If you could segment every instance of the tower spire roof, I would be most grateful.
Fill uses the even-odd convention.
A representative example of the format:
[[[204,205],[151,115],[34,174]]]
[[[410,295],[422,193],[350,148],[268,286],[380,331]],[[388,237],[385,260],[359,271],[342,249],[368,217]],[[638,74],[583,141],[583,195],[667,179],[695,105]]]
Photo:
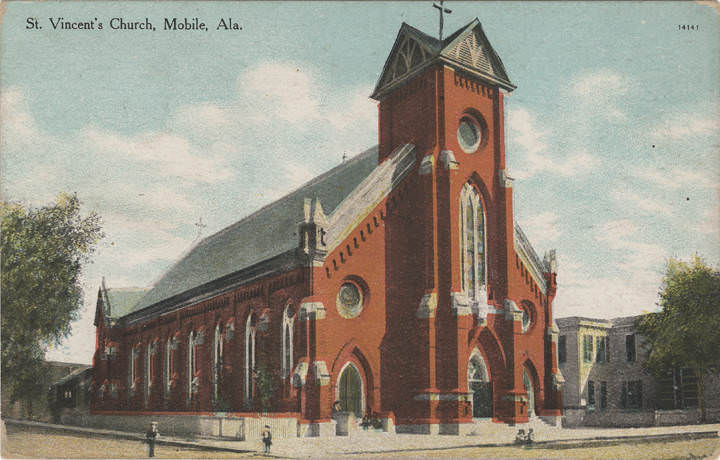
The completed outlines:
[[[492,47],[483,30],[480,21],[476,18],[441,41],[407,24],[403,23],[371,97],[376,100],[380,100],[431,65],[439,62],[474,75],[483,80],[509,91],[515,90],[515,86],[510,80],[500,58]]]

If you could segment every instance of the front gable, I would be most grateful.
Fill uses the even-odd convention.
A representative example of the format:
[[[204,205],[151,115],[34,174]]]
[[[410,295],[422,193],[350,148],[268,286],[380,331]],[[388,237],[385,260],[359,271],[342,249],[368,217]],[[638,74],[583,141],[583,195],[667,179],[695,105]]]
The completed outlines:
[[[510,81],[502,62],[487,38],[477,17],[467,25],[441,41],[403,23],[371,97],[378,100],[418,74],[433,63],[438,62],[473,73],[480,77],[509,91],[515,90],[515,86]]]
[[[459,34],[450,37],[440,53],[443,58],[457,63],[471,71],[479,72],[505,89],[511,90],[516,87],[511,83],[500,58],[495,52],[485,34],[479,21],[475,19]]]
[[[376,99],[414,76],[431,63],[441,50],[441,41],[429,36],[407,24],[403,23],[373,92],[371,97]]]

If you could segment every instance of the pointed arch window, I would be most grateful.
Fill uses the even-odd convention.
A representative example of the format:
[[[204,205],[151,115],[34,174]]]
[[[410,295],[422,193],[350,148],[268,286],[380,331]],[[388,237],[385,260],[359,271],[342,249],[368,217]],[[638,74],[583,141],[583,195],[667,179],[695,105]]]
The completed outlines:
[[[485,239],[485,215],[482,203],[476,189],[469,184],[465,184],[461,193],[460,202],[461,273],[462,291],[470,300],[481,301],[486,301],[486,262]]]
[[[212,379],[212,390],[213,402],[217,403],[220,396],[220,387],[222,376],[224,353],[224,343],[223,324],[218,323],[215,329],[213,341],[213,349],[212,364],[213,368]]]
[[[293,349],[294,327],[294,313],[290,305],[288,305],[283,313],[282,330],[282,377],[287,377],[291,374],[293,367]]]
[[[128,378],[129,394],[131,396],[135,394],[136,388],[136,381],[139,369],[136,367],[138,367],[140,352],[140,345],[137,345],[133,347],[132,346],[129,356]]]
[[[198,364],[197,347],[199,343],[199,335],[195,331],[191,331],[188,337],[187,348],[187,371],[188,375],[187,382],[187,401],[189,402],[197,392],[199,388],[199,383]]]
[[[149,402],[150,397],[152,390],[152,385],[155,372],[154,365],[154,358],[156,347],[156,342],[152,342],[147,344],[145,356],[145,374],[144,378],[145,382],[145,405],[147,406]]]
[[[165,348],[164,361],[164,389],[165,399],[169,398],[172,386],[173,377],[176,371],[176,360],[177,340],[175,336],[170,336],[167,340]]]
[[[245,369],[244,376],[245,400],[246,404],[251,404],[254,396],[253,388],[254,384],[255,358],[255,336],[256,330],[254,317],[251,313],[246,323],[245,336]]]

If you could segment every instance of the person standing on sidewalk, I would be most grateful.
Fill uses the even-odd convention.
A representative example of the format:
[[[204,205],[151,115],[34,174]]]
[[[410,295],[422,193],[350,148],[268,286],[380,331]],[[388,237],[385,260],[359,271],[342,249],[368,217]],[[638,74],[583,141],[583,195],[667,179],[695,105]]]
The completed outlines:
[[[155,443],[156,438],[158,435],[158,422],[152,422],[146,433],[146,437],[148,442],[148,457],[154,457]]]
[[[264,455],[268,455],[270,451],[270,447],[272,444],[272,436],[269,425],[265,425],[264,429],[262,433],[262,440],[264,447]]]

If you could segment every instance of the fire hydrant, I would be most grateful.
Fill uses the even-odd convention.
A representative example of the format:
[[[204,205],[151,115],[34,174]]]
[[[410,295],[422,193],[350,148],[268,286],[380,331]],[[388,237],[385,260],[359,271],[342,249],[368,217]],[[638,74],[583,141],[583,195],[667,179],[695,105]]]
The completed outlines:
[[[154,457],[155,441],[159,435],[158,426],[158,422],[151,422],[150,426],[146,433],[146,438],[148,442],[148,449],[149,457]]]

